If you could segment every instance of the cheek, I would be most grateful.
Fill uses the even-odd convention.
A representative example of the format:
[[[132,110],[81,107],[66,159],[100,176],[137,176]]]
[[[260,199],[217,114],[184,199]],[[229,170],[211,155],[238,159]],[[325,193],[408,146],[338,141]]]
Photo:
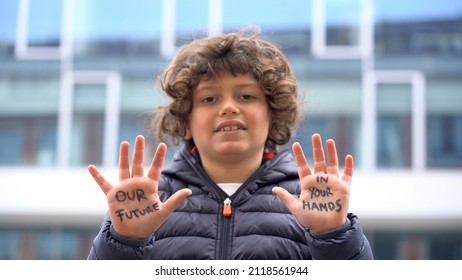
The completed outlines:
[[[261,134],[261,136],[266,135],[266,137],[267,137],[269,133],[272,126],[271,123],[271,118],[269,113],[263,111],[259,114],[255,114],[253,118],[254,122],[254,124],[258,129],[258,134]]]
[[[261,110],[262,113],[257,116],[258,120],[260,124],[267,124],[268,130],[271,127],[272,119],[271,115],[267,108],[263,110]]]
[[[187,126],[187,128],[185,137],[188,141],[192,138],[196,138],[193,136],[199,136],[199,138],[201,134],[204,130],[206,126],[206,116],[205,114],[201,114],[201,112],[193,111],[190,116],[189,119],[189,123]]]

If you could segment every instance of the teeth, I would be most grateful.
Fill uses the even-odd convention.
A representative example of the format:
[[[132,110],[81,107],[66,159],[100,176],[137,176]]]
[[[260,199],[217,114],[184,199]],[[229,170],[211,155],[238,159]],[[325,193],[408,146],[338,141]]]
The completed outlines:
[[[222,131],[230,131],[237,130],[240,128],[236,125],[232,125],[234,126],[227,126],[222,128]]]

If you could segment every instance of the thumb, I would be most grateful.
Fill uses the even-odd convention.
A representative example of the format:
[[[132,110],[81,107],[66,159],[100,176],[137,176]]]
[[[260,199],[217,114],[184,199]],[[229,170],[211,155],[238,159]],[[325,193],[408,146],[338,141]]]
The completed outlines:
[[[168,215],[176,209],[188,196],[192,194],[192,190],[186,188],[178,191],[173,194],[163,205],[163,211],[164,209],[166,215]]]
[[[274,187],[272,190],[274,194],[276,194],[291,212],[294,213],[296,209],[297,201],[297,199],[289,193],[286,189],[279,187]]]

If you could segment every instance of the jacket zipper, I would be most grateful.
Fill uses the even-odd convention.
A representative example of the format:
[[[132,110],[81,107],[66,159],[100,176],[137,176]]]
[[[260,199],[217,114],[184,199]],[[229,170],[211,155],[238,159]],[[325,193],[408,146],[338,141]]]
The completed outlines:
[[[223,207],[221,221],[222,219],[221,243],[220,241],[219,259],[223,260],[227,259],[227,245],[229,241],[229,233],[231,221],[232,211],[231,201],[229,197],[228,197],[224,200],[223,205]]]
[[[230,198],[226,198],[224,201],[223,212],[223,216],[226,217],[230,217],[232,215],[232,211],[231,202]]]

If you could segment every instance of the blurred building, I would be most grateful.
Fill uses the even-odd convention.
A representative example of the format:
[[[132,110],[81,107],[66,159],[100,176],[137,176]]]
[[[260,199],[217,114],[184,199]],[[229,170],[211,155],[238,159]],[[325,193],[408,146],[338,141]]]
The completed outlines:
[[[304,122],[292,141],[300,141],[310,157],[310,136],[315,132],[336,140],[341,159],[349,152],[354,156],[356,168],[351,193],[350,209],[360,217],[377,259],[462,259],[462,2],[455,0],[351,0],[272,1],[222,0],[93,1],[87,0],[1,0],[0,5],[0,259],[85,259],[107,209],[105,197],[86,170],[88,163],[97,164],[114,181],[117,177],[116,165],[120,140],[133,142],[137,134],[146,135],[149,145],[147,158],[152,157],[156,142],[150,137],[147,119],[155,106],[165,101],[160,93],[156,78],[181,44],[197,36],[238,30],[242,26],[253,24],[262,26],[263,37],[277,44],[288,57],[297,75],[304,100]]]

